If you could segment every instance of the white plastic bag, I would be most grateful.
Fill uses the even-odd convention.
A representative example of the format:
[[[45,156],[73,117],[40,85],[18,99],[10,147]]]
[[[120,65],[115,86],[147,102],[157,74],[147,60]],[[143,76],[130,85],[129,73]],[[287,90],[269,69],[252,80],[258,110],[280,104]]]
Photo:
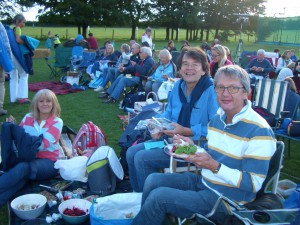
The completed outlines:
[[[168,98],[168,95],[171,90],[172,92],[172,90],[174,86],[174,82],[168,80],[168,81],[163,82],[159,88],[157,93],[159,100],[164,100]]]
[[[140,210],[141,206],[142,193],[119,193],[121,194],[116,194],[104,197],[101,197],[94,200],[93,207],[94,210],[93,213],[96,217],[100,218],[103,220],[117,220],[128,219],[128,215],[129,215],[133,218],[137,215]]]
[[[85,156],[77,156],[70,159],[64,160],[57,160],[54,165],[55,168],[60,170],[59,171],[61,176],[64,180],[72,181],[76,181],[87,182],[86,171],[86,165],[88,158]]]

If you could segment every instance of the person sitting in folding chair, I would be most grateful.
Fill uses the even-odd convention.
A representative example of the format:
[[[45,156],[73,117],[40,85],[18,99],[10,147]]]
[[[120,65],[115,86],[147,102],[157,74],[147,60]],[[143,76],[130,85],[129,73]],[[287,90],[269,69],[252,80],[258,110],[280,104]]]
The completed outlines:
[[[251,60],[245,69],[249,74],[250,78],[260,79],[265,78],[267,78],[269,73],[272,71],[274,71],[274,69],[270,62],[266,59],[265,58],[265,50],[261,49],[260,48],[257,52],[257,57]]]
[[[150,48],[148,47],[142,47],[140,50],[140,62],[138,63],[131,61],[131,63],[130,70],[128,67],[127,69],[133,72],[135,76],[120,75],[107,90],[107,91],[99,94],[99,98],[103,98],[105,103],[109,104],[110,103],[116,103],[123,92],[125,87],[131,87],[136,85],[140,83],[140,79],[147,76],[155,63],[153,58],[152,57],[152,52]]]
[[[276,149],[276,141],[272,130],[266,121],[255,112],[251,107],[251,102],[247,100],[250,90],[250,81],[247,72],[243,69],[236,65],[230,65],[221,68],[217,71],[214,81],[215,90],[217,94],[218,102],[220,107],[216,115],[209,121],[208,134],[208,151],[203,153],[197,153],[187,158],[186,160],[195,164],[197,167],[202,168],[201,176],[194,173],[174,174],[169,174],[153,173],[147,177],[143,191],[141,210],[133,220],[132,225],[145,224],[158,225],[162,224],[166,214],[171,214],[177,217],[184,218],[190,218],[193,214],[198,213],[204,215],[208,214],[221,194],[242,204],[253,201],[256,197],[256,193],[260,190],[267,174],[270,160]],[[229,206],[224,203],[220,204],[212,218],[217,221],[223,221],[228,213]],[[173,139],[178,143],[182,140],[187,141],[191,144],[194,144],[189,138],[179,135]]]

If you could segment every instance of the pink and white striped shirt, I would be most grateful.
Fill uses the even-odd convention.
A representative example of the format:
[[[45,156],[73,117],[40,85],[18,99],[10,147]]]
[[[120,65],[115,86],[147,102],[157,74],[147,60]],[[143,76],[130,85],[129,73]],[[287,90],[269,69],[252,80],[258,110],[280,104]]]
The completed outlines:
[[[27,133],[33,136],[38,136],[42,134],[43,136],[43,140],[41,145],[39,146],[39,150],[37,154],[37,158],[47,158],[51,160],[52,161],[56,161],[59,154],[60,145],[59,144],[59,140],[63,125],[63,121],[59,118],[54,116],[50,117],[46,120],[43,120],[39,125],[38,123],[33,117],[31,113],[27,113],[29,114],[26,114],[22,121],[21,120],[20,126],[24,128],[26,133]]]

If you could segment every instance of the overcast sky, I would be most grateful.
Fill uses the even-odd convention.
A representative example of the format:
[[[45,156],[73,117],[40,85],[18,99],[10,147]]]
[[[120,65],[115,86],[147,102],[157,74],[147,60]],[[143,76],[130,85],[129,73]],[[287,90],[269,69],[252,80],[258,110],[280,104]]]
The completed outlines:
[[[280,17],[287,16],[285,17],[294,16],[300,16],[300,0],[267,0],[266,7],[266,14],[267,16]],[[28,21],[37,21],[36,17],[37,13],[37,9],[33,8],[28,12],[23,13],[25,17]]]

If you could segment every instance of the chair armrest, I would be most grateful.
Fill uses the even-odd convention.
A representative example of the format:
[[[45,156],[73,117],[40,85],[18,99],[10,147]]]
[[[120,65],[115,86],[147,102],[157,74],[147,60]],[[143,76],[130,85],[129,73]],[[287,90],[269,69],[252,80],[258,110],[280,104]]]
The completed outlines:
[[[245,207],[244,207],[240,205],[236,202],[222,195],[220,195],[214,206],[211,211],[212,212],[210,212],[204,216],[208,218],[215,214],[217,208],[218,208],[221,203],[221,202],[225,201],[226,203],[232,207],[237,210],[245,210]]]

